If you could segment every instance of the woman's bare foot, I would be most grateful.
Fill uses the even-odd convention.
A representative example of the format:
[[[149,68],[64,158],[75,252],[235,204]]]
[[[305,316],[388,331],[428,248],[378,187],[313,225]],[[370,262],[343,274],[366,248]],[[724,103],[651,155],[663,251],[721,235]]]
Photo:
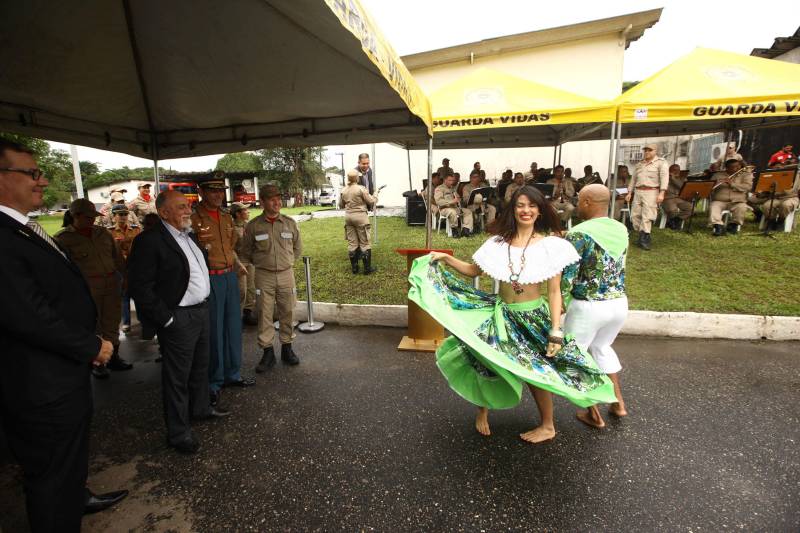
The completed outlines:
[[[488,408],[480,407],[476,416],[475,425],[476,429],[481,435],[488,436],[491,434],[488,419]]]
[[[581,410],[576,413],[576,418],[585,424],[598,429],[601,429],[605,427],[605,423],[601,415],[597,406],[592,406],[585,410]]]
[[[610,414],[616,417],[623,417],[629,415],[623,403],[618,402],[616,403],[612,403],[609,407],[609,414]]]
[[[525,441],[530,443],[537,444],[552,440],[556,434],[554,427],[539,426],[532,430],[521,434],[520,433],[520,438]]]

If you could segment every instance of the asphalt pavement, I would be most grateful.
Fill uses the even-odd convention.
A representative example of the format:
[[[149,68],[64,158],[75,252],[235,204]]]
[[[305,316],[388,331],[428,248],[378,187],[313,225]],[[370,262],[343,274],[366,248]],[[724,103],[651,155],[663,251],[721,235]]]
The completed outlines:
[[[318,334],[299,334],[294,346],[303,363],[296,367],[277,366],[268,374],[258,375],[256,387],[224,391],[221,403],[234,412],[229,418],[196,426],[202,448],[196,456],[181,456],[166,448],[160,396],[160,366],[155,345],[132,336],[123,342],[122,355],[135,363],[135,369],[96,383],[96,411],[93,423],[90,487],[97,492],[127,488],[132,495],[115,509],[85,518],[83,531],[721,531],[800,531],[800,343],[683,340],[635,337],[620,337],[616,345],[626,368],[621,375],[630,416],[620,421],[609,419],[605,430],[588,429],[575,419],[575,407],[562,399],[556,401],[557,439],[533,446],[518,439],[518,434],[537,425],[538,416],[529,394],[518,408],[490,414],[492,436],[484,439],[473,430],[474,408],[450,390],[434,365],[433,355],[396,351],[404,330],[373,327],[346,328],[329,325]],[[20,475],[5,451],[0,453],[0,525],[3,531],[26,531]],[[245,329],[245,371],[250,375],[258,357],[254,328]]]

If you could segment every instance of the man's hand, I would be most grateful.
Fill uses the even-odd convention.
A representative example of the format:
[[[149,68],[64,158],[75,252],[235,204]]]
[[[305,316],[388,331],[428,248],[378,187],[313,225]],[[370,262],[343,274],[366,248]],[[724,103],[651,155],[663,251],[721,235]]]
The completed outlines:
[[[242,276],[246,276],[248,272],[246,267],[244,265],[240,265],[238,271],[239,275]]]
[[[105,364],[109,361],[114,350],[113,344],[109,341],[105,340],[101,340],[101,346],[98,354],[92,362],[93,366],[100,366]]]
[[[628,192],[625,197],[625,199],[626,203],[630,203],[632,199],[632,192]]]
[[[550,358],[554,357],[558,351],[561,347],[561,345],[554,343],[548,343],[547,348],[546,356]]]
[[[662,190],[661,190],[658,195],[657,200],[657,204],[660,205],[663,203],[665,196],[666,191]]]

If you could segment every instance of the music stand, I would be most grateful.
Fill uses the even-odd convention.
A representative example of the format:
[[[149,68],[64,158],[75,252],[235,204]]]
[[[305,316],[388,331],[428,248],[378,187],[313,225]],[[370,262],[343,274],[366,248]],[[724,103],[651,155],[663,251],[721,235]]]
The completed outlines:
[[[474,189],[471,193],[466,204],[468,206],[473,204],[475,200],[475,196],[479,194],[482,195],[484,204],[494,193],[494,189],[491,187],[482,187]]]
[[[685,231],[692,234],[692,221],[697,202],[701,199],[705,199],[709,198],[715,184],[714,180],[706,180],[702,181],[685,181],[678,195],[683,200],[691,202],[691,211]]]
[[[540,183],[535,183],[531,185],[540,191],[547,200],[551,200],[554,190],[555,186],[554,184]]]
[[[778,170],[762,172],[758,177],[753,192],[757,194],[767,192],[769,193],[769,209],[766,215],[766,223],[762,235],[772,237],[769,233],[770,222],[773,212],[775,196],[778,191],[782,192],[792,189],[795,176],[795,170]]]

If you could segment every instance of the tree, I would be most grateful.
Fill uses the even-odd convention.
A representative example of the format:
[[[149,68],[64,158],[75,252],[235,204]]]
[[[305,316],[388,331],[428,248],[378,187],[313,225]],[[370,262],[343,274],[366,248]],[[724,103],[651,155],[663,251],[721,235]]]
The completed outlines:
[[[318,188],[327,183],[324,169],[321,163],[324,147],[290,148],[281,148],[264,149],[257,152],[269,179],[275,182],[283,192],[292,194]]]
[[[641,82],[639,81],[624,81],[622,85],[622,91],[623,93],[627,91]]]
[[[262,161],[257,153],[249,152],[228,153],[217,161],[215,170],[220,170],[226,172],[244,172],[249,171],[258,172],[264,169]]]

